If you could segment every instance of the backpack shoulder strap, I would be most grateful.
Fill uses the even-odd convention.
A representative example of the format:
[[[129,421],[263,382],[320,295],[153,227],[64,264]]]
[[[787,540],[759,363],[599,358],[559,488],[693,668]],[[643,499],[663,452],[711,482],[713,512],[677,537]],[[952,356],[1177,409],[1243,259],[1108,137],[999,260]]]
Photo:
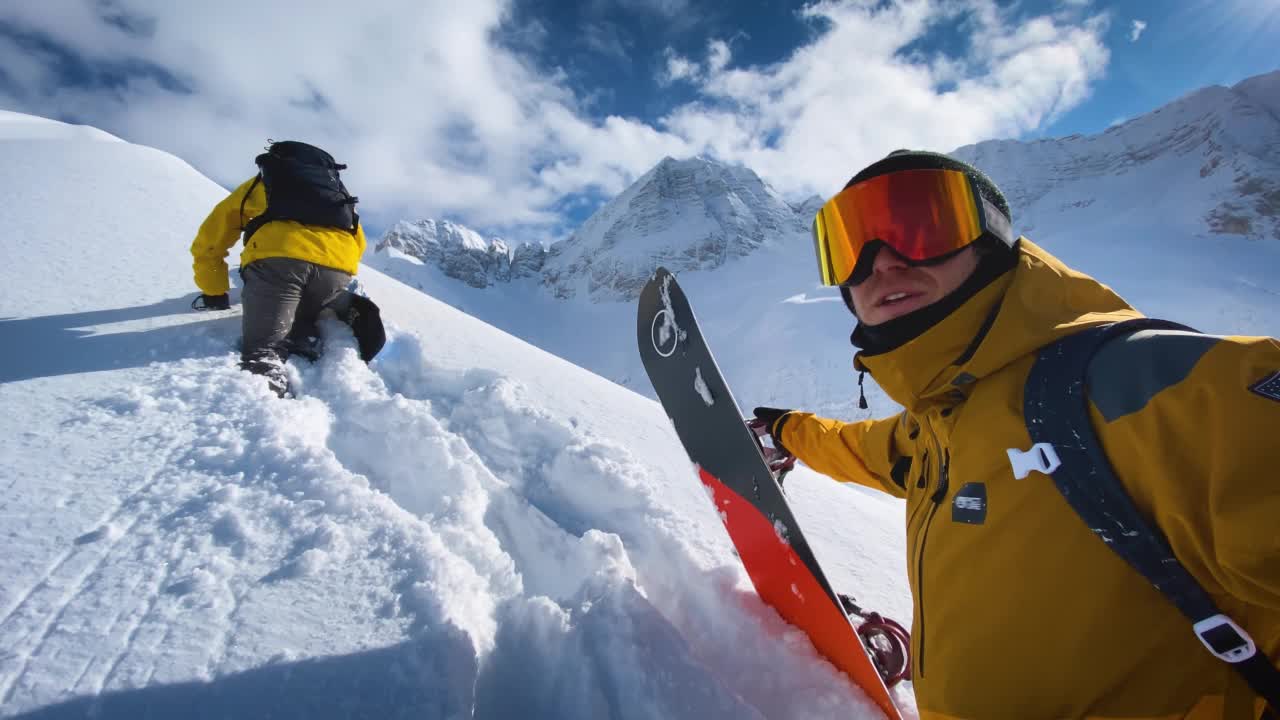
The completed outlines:
[[[1106,342],[1144,329],[1194,331],[1177,323],[1143,318],[1087,329],[1042,348],[1028,376],[1024,400],[1024,415],[1040,470],[1049,472],[1060,494],[1093,532],[1172,602],[1192,623],[1195,634],[1212,654],[1236,668],[1255,692],[1275,708],[1280,708],[1280,672],[1258,648],[1246,631],[1219,610],[1197,581],[1177,560],[1162,533],[1139,512],[1116,475],[1091,424],[1086,376],[1093,357]]]
[[[262,179],[261,171],[254,178],[251,184],[242,199],[239,211],[240,226],[242,232],[246,232],[247,226],[244,215],[244,209],[248,198],[260,183]],[[246,236],[246,240],[252,233],[250,230]]]
[[[262,173],[260,172],[253,176],[253,183],[248,186],[248,190],[241,199],[241,232],[244,233],[244,242],[248,243],[248,238],[253,237],[253,233],[271,218],[264,217],[269,213],[265,209],[259,217],[251,218],[249,223],[244,222],[244,205],[248,200],[248,196],[253,195],[253,191],[262,180]],[[271,209],[270,202],[268,202],[268,210]]]

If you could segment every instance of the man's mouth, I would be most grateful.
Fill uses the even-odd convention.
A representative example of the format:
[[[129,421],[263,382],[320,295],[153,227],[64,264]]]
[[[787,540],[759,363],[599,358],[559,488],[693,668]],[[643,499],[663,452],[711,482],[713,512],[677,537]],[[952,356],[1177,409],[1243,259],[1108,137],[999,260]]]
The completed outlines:
[[[883,297],[877,304],[877,306],[884,307],[894,306],[917,296],[919,293],[905,292],[893,292]]]

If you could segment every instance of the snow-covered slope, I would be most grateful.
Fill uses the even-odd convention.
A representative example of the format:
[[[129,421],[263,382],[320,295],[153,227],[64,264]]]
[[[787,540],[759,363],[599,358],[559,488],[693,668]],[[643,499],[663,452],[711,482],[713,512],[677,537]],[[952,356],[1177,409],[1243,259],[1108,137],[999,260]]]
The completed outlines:
[[[224,192],[178,159],[86,130],[6,113],[0,121],[0,185],[8,210],[0,280],[0,539],[0,716],[30,718],[244,717],[585,718],[873,718],[870,704],[752,594],[715,515],[658,405],[367,268],[359,276],[389,322],[390,342],[371,367],[360,363],[346,328],[326,323],[328,353],[317,363],[290,365],[300,400],[278,400],[260,380],[236,369],[239,306],[229,313],[191,313],[189,241],[205,212]],[[800,472],[787,481],[800,518],[838,587],[892,616],[908,619],[899,503]]]
[[[789,207],[748,169],[726,167],[704,159],[677,161],[665,160],[587,221],[571,238],[552,246],[541,282],[527,278],[478,290],[460,286],[433,265],[380,253],[370,261],[389,273],[530,342],[645,394],[651,392],[634,351],[632,292],[650,268],[662,263],[679,271],[726,376],[745,406],[764,404],[804,408],[843,417],[885,414],[895,406],[873,389],[870,413],[858,411],[847,336],[854,323],[833,290],[819,287],[808,227],[820,200]],[[994,140],[955,151],[991,174],[1012,201],[1015,228],[1070,263],[1107,283],[1149,315],[1171,318],[1214,333],[1280,335],[1280,294],[1274,283],[1280,261],[1280,71],[1226,87],[1207,88],[1099,135],[1030,142]]]

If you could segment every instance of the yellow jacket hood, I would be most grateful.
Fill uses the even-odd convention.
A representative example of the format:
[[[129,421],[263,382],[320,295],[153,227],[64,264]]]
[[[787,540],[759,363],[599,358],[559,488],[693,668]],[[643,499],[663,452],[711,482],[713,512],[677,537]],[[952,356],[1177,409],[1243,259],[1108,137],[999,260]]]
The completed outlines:
[[[1108,287],[1085,275],[1075,271],[1026,238],[1019,239],[1019,260],[1013,271],[1005,273],[930,330],[891,352],[875,355],[859,353],[855,359],[860,369],[866,369],[892,399],[907,408],[941,397],[990,374],[1064,336],[1089,327],[1142,316]]]

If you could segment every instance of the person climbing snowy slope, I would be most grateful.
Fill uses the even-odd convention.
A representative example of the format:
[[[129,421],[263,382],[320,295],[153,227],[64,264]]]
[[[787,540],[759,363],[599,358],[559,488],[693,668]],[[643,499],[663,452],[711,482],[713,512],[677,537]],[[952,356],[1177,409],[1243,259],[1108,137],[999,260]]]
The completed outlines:
[[[255,160],[261,172],[235,189],[210,212],[191,245],[196,283],[202,294],[192,304],[197,310],[225,310],[230,308],[227,253],[243,233],[244,249],[239,260],[244,287],[240,302],[244,305],[241,368],[266,377],[273,390],[282,397],[290,392],[282,366],[292,352],[313,352],[308,338],[315,334],[315,320],[327,306],[347,316],[352,296],[346,292],[366,247],[366,238],[354,208],[358,199],[349,194],[338,175],[343,166],[320,148],[294,141],[275,142]]]

